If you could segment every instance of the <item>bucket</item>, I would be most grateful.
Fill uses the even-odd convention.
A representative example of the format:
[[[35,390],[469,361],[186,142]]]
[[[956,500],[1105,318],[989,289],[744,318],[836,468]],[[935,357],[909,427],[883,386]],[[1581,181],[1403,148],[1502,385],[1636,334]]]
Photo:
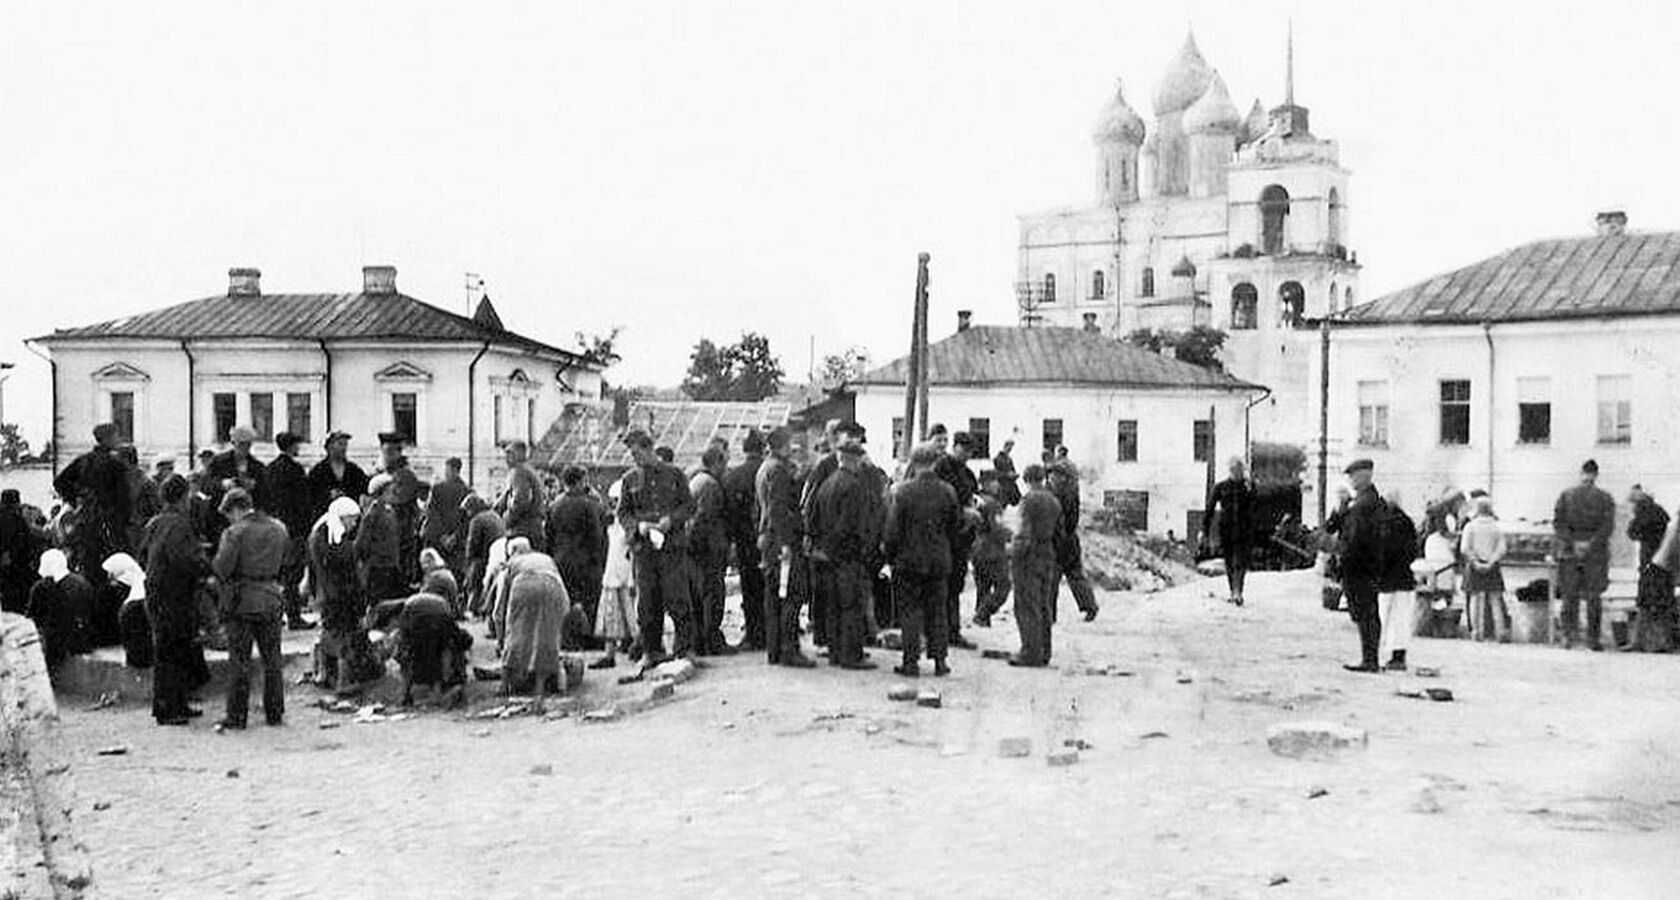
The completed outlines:
[[[1511,612],[1511,632],[1513,642],[1522,643],[1545,644],[1550,642],[1549,603],[1545,601],[1524,601],[1507,605]]]

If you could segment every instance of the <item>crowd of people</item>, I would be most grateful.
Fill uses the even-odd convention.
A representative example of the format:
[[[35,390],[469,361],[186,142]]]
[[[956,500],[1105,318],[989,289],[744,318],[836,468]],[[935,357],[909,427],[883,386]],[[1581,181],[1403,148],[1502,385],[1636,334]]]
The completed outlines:
[[[566,466],[556,479],[538,476],[521,441],[506,444],[507,475],[493,496],[481,496],[462,480],[460,460],[448,459],[442,479],[428,485],[410,468],[400,434],[380,434],[380,462],[371,474],[349,458],[350,434],[328,434],[322,459],[305,468],[296,434],[275,435],[276,457],[265,463],[253,454],[254,431],[233,427],[225,452],[205,451],[185,476],[163,457],[147,472],[109,423],[94,429],[94,447],[61,470],[53,483],[61,504],[49,516],[23,506],[15,491],[0,493],[0,603],[37,621],[50,667],[97,647],[122,645],[130,665],[153,668],[153,716],[162,725],[188,724],[209,678],[205,647],[226,648],[231,676],[219,731],[246,728],[252,681],[262,678],[262,714],[271,725],[284,722],[282,631],[320,629],[307,681],[338,695],[354,696],[385,675],[390,658],[400,666],[404,702],[423,689],[445,703],[458,702],[470,672],[468,620],[481,619],[501,661],[497,675],[508,692],[546,694],[570,689],[563,652],[596,654],[590,668],[613,669],[622,655],[642,672],[671,658],[759,652],[774,666],[817,666],[801,635],[840,669],[875,669],[869,653],[895,627],[900,641],[895,673],[917,678],[924,654],[938,676],[950,673],[950,649],[970,648],[957,603],[972,570],[978,594],[971,624],[984,628],[1011,598],[1021,643],[1010,664],[1036,668],[1050,664],[1057,591],[1064,578],[1087,621],[1099,611],[1080,558],[1078,472],[1063,449],[1017,471],[1008,441],[985,469],[970,463],[978,439],[936,426],[893,475],[870,459],[860,424],[832,420],[812,455],[790,428],[746,432],[733,465],[728,442],[714,439],[692,473],[676,469],[671,452],[637,429],[623,435],[633,464],[621,474]],[[726,573],[740,573],[742,639],[730,644],[723,630]],[[1003,512],[1019,505],[1019,528],[1005,526]]]
[[[1344,667],[1354,672],[1407,671],[1409,643],[1416,629],[1423,594],[1445,607],[1461,592],[1468,615],[1465,629],[1474,640],[1508,642],[1512,633],[1503,568],[1510,545],[1486,490],[1454,491],[1424,507],[1422,522],[1412,520],[1397,493],[1380,494],[1373,482],[1374,463],[1360,458],[1345,467],[1348,485],[1326,523],[1331,575],[1337,580],[1359,633],[1361,659]],[[1597,485],[1599,467],[1593,459],[1582,464],[1578,482],[1560,493],[1553,507],[1550,561],[1556,584],[1544,586],[1557,597],[1557,638],[1565,647],[1604,651],[1604,596],[1610,584],[1611,543],[1617,519],[1616,499]],[[1673,573],[1680,562],[1680,517],[1672,517],[1637,483],[1629,491],[1630,518],[1625,534],[1638,546],[1638,582],[1633,631],[1619,649],[1658,652],[1673,651],[1680,627],[1677,623]],[[1231,581],[1236,602],[1241,603],[1241,575]],[[1233,462],[1233,481],[1241,481],[1240,464]]]

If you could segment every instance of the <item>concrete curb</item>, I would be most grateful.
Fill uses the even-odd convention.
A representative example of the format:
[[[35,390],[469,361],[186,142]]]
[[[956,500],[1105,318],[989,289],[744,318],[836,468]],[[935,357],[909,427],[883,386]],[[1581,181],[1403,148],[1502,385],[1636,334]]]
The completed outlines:
[[[76,838],[71,821],[72,798],[71,767],[59,733],[58,712],[36,628],[30,620],[14,614],[0,613],[0,743],[5,771],[0,795],[5,795],[12,815],[0,816],[0,861],[7,863],[13,874],[0,889],[19,897],[50,897],[56,900],[84,900],[95,897],[89,850]]]

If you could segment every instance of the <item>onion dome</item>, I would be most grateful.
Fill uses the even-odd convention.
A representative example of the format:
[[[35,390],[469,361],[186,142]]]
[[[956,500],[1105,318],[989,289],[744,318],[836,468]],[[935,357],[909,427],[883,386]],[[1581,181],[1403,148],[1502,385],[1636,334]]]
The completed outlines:
[[[1125,100],[1123,93],[1123,85],[1117,83],[1113,100],[1104,108],[1093,136],[1097,143],[1123,143],[1136,145],[1142,142],[1146,131],[1144,122]]]
[[[1168,68],[1154,95],[1153,104],[1156,115],[1163,116],[1184,111],[1199,99],[1206,91],[1214,74],[1202,56],[1191,33],[1187,35],[1185,42],[1174,61]]]
[[[1266,133],[1269,123],[1267,115],[1258,97],[1253,103],[1239,133],[1241,143],[1248,143],[1256,140]]]
[[[1235,133],[1243,124],[1242,116],[1231,99],[1223,79],[1215,72],[1205,93],[1184,112],[1183,127],[1187,133]]]
[[[1172,277],[1188,277],[1193,278],[1196,274],[1197,270],[1193,263],[1188,260],[1187,256],[1182,256],[1179,262],[1174,265],[1171,270]]]

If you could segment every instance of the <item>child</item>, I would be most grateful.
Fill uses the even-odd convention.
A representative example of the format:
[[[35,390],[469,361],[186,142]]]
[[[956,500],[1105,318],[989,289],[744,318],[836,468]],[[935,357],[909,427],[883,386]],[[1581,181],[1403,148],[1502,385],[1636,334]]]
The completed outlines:
[[[630,644],[637,631],[637,610],[632,565],[627,534],[614,515],[608,527],[608,547],[606,564],[602,579],[602,591],[594,625],[594,634],[604,642],[605,656],[589,665],[593,669],[606,669],[616,666],[616,653]],[[615,511],[622,491],[622,478],[608,489],[609,506]]]

